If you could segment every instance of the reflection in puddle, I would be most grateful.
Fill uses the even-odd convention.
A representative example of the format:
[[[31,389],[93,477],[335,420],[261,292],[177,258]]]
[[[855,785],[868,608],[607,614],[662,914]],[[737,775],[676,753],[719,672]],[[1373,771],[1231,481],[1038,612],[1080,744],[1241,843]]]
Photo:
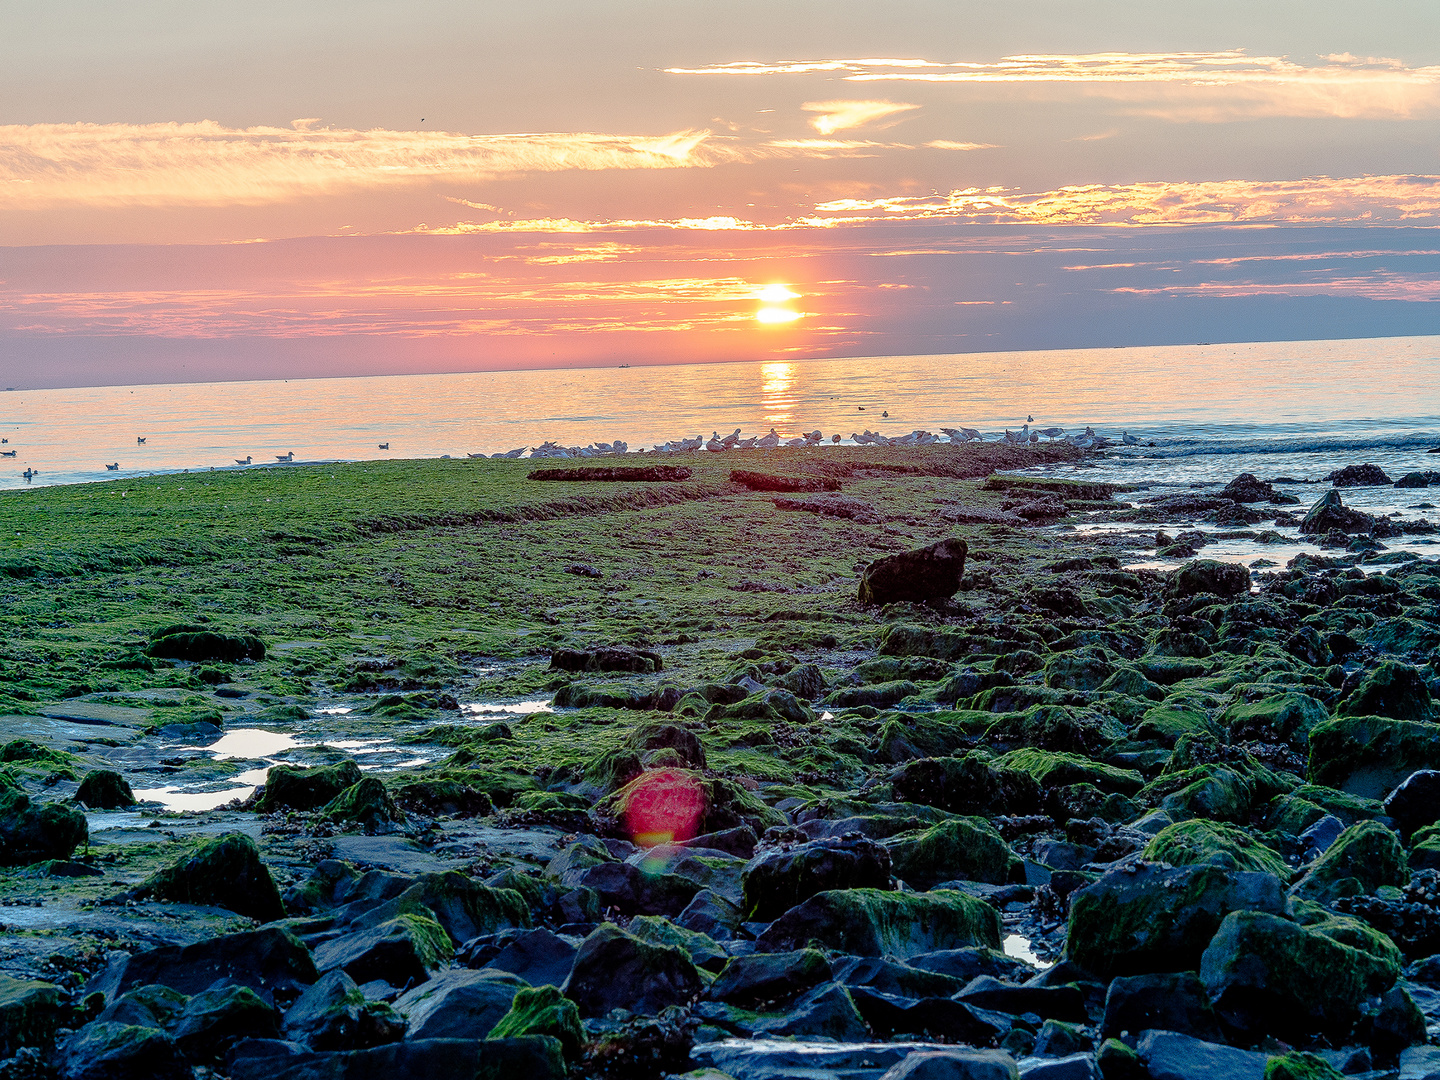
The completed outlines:
[[[1032,949],[1030,940],[1021,935],[1012,933],[1005,937],[1002,948],[1006,955],[1022,960],[1041,970],[1045,970],[1055,965],[1050,962],[1042,959]]]
[[[329,706],[325,707],[320,707],[313,710],[315,715],[346,715],[352,712],[354,708],[341,706]]]
[[[216,760],[245,759],[256,759],[268,757],[302,745],[300,741],[291,735],[259,729],[236,729],[226,733],[217,741],[204,747],[191,747],[187,749],[200,749],[214,754]]]
[[[215,809],[236,799],[245,800],[255,791],[256,783],[241,787],[235,787],[213,792],[192,792],[178,791],[172,788],[146,789],[135,789],[133,793],[137,799],[143,802],[154,802],[162,804],[167,810],[182,811],[203,811]],[[255,770],[262,773],[269,770]]]
[[[520,715],[553,712],[554,710],[549,700],[541,699],[505,704],[479,702],[462,705],[462,710],[473,715],[499,714]]]
[[[390,748],[390,741],[385,739],[376,739],[358,740],[324,740],[318,745],[330,748],[351,751],[355,753],[371,753]]]

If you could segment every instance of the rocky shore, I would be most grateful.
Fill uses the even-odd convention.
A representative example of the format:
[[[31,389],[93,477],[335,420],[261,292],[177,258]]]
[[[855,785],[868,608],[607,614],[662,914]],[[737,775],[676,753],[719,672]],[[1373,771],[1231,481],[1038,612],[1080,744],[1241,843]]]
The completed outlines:
[[[1058,444],[759,450],[737,471],[719,455],[655,455],[644,476],[585,464],[543,475],[523,461],[381,463],[144,480],[143,486],[54,488],[0,497],[0,597],[0,1079],[599,1077],[1119,1080],[1440,1077],[1440,834],[1440,563],[1393,550],[1436,533],[1425,519],[1376,517],[1346,506],[1350,486],[1396,482],[1359,468],[1329,476],[1308,504],[1247,473],[1220,490],[1161,496],[1086,480],[1084,449]],[[1265,571],[1202,557],[1216,534],[1290,528],[1314,549]],[[1071,480],[1014,471],[1073,463]]]

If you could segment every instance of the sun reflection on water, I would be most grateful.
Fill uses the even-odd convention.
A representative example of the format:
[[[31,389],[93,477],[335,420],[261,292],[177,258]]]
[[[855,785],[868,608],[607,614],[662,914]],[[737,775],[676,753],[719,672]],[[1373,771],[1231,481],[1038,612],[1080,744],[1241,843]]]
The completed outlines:
[[[787,362],[770,362],[761,365],[761,404],[765,414],[764,421],[777,427],[793,422],[795,365]]]

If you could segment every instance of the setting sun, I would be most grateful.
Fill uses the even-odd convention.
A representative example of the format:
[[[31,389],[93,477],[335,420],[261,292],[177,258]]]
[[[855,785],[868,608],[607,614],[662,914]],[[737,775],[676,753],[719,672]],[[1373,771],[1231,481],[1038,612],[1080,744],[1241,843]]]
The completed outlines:
[[[756,294],[757,299],[768,304],[776,304],[799,298],[800,294],[792,291],[785,284],[773,283],[762,288]]]
[[[764,307],[758,310],[755,317],[760,323],[773,324],[787,323],[801,318],[800,313],[777,307]]]

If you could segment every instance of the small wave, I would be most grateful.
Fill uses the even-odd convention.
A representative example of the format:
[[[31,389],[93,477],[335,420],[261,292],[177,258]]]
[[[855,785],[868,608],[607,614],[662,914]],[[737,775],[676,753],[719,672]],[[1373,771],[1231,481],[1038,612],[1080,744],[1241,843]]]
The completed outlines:
[[[1116,449],[1115,454],[1138,461],[1213,455],[1325,453],[1337,451],[1351,452],[1424,449],[1440,445],[1440,433],[1412,433],[1401,435],[1375,435],[1358,438],[1335,437],[1231,439],[1221,440],[1178,439],[1161,446],[1136,449]]]

